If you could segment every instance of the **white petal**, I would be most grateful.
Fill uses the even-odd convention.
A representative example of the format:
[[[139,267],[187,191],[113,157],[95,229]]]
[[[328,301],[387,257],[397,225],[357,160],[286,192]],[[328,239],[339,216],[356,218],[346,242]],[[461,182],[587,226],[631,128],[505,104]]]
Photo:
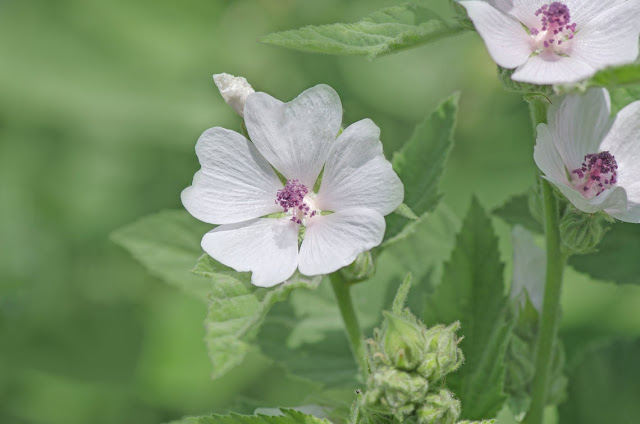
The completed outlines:
[[[548,126],[545,124],[539,124],[537,128],[537,135],[536,144],[534,150],[534,159],[537,165],[544,175],[552,182],[560,184],[569,184],[566,168],[556,148]]]
[[[264,93],[254,93],[248,97],[245,107],[245,122],[251,139],[265,158],[288,179],[297,179],[307,187],[312,188],[321,170],[331,146],[335,140],[341,126],[342,114],[341,100],[331,86],[319,85],[305,91],[289,103],[284,103]]]
[[[625,222],[636,223],[640,223],[640,182],[624,188],[627,193],[628,201],[626,209],[621,210],[617,209],[604,209],[607,213],[615,218]]]
[[[234,224],[222,225],[205,234],[201,244],[205,252],[218,261],[240,272],[252,271],[252,284],[262,287],[271,287],[288,279],[296,270],[298,259],[298,225],[292,222],[287,218],[276,219],[266,218],[261,218]]]
[[[213,75],[213,79],[219,91],[226,103],[230,106],[241,116],[243,116],[244,105],[249,94],[255,93],[252,87],[244,77],[235,77],[232,75],[223,73]]]
[[[619,186],[606,190],[599,195],[590,199],[586,199],[579,191],[570,186],[563,184],[559,184],[552,181],[576,208],[586,213],[594,213],[602,210],[627,211],[627,195],[624,188]]]
[[[536,11],[540,9],[540,7],[545,3],[542,3],[538,0],[511,0],[513,7],[509,12],[511,15],[515,16],[518,20],[524,24],[529,28],[535,27],[539,27],[540,21],[540,17],[535,15]]]
[[[609,133],[599,149],[613,154],[618,164],[618,185],[626,189],[628,200],[628,210],[606,210],[609,214],[622,221],[640,223],[640,165],[640,120],[640,100],[627,106],[619,112]]]
[[[638,39],[640,35],[640,0],[631,0],[609,7],[602,7],[594,17],[583,25],[579,27],[572,44],[571,56],[579,59],[587,63],[592,67],[597,70],[610,66],[615,66],[634,62],[639,54]],[[589,2],[601,6],[599,1],[590,0]]]
[[[640,100],[623,108],[616,116],[614,123],[604,141],[600,147],[601,151],[608,151],[613,154],[619,166],[618,173],[618,185],[626,187],[640,182]]]
[[[223,224],[239,222],[277,212],[282,210],[275,203],[277,190],[283,187],[277,176],[266,160],[261,156],[253,145],[241,135],[232,131],[216,127],[205,131],[197,142],[196,151],[202,168],[195,174],[192,185],[182,192],[181,199],[184,206],[193,216],[202,221],[214,224]]]
[[[316,206],[322,210],[337,211],[357,207],[364,207],[372,209],[383,215],[389,214],[399,206],[404,196],[404,189],[402,183],[389,162],[385,159],[380,138],[380,130],[369,118],[355,123],[346,128],[334,144],[329,154],[324,170],[321,187],[315,200]]]
[[[595,69],[586,63],[576,58],[565,56],[558,56],[551,52],[544,52],[536,56],[532,56],[524,64],[516,69],[512,76],[512,80],[540,85],[561,84],[566,84],[578,82],[591,76],[595,73]]]
[[[299,261],[299,269],[302,274],[311,275],[328,274],[352,263],[360,253],[367,251],[381,243],[384,235],[385,227],[384,217],[371,209],[358,208],[341,211],[328,215],[320,215],[308,220],[304,239],[301,246]]]
[[[578,32],[583,30],[584,26],[590,24],[594,21],[600,20],[603,14],[607,11],[628,0],[600,0],[596,1],[590,0],[565,0],[564,3],[569,7],[571,16],[571,21],[576,23]],[[632,1],[627,2],[632,3]]]
[[[586,155],[592,153],[598,153],[600,146],[611,126],[610,112],[611,108],[609,93],[604,89],[592,89],[583,95],[569,95],[555,101],[548,110],[548,124],[557,150],[569,171],[579,168],[583,162]]]
[[[534,50],[531,38],[519,21],[495,8],[484,1],[463,1],[459,3],[465,7],[478,32],[482,37],[493,60],[502,67],[512,69],[524,63]]]

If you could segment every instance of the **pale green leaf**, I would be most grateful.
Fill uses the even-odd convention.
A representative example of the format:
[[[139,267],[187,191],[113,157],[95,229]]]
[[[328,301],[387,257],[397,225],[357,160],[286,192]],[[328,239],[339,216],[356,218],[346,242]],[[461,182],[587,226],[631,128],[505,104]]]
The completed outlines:
[[[577,270],[588,274],[595,279],[614,282],[620,284],[640,284],[640,229],[640,225],[620,222],[612,225],[610,230],[604,236],[595,253],[571,257],[569,263]]]
[[[589,80],[588,85],[593,86],[602,86],[606,87],[640,83],[640,63],[636,63],[618,67],[610,68],[600,71],[593,77]]]
[[[414,214],[420,217],[433,211],[440,200],[439,183],[445,168],[445,164],[453,145],[453,135],[456,124],[459,95],[455,94],[445,100],[415,129],[413,134],[400,151],[393,156],[393,167],[403,182],[405,190],[404,204],[412,210]],[[386,245],[405,237],[412,232],[418,221],[410,221],[398,215],[387,215]]]
[[[111,239],[131,253],[133,257],[148,269],[151,274],[185,291],[205,300],[212,288],[212,281],[193,274],[191,271],[202,253],[200,242],[202,237],[213,226],[201,222],[192,217],[185,210],[166,210],[143,218],[112,233]]]
[[[499,217],[512,226],[520,225],[535,233],[544,233],[542,223],[532,215],[530,205],[530,198],[531,194],[523,194],[511,197],[501,206],[492,211],[493,214]]]
[[[346,24],[341,23],[317,26],[309,26],[294,30],[273,33],[261,38],[260,41],[267,44],[289,48],[306,52],[340,55],[351,55],[366,56],[373,58],[423,44],[461,32],[464,29],[456,24],[451,24],[444,21],[428,8],[417,4],[407,4],[382,9],[355,23]]]
[[[504,359],[511,328],[506,319],[508,309],[503,278],[504,267],[498,249],[498,241],[491,222],[481,205],[474,198],[457,239],[456,246],[449,261],[445,265],[442,282],[428,299],[424,314],[425,324],[451,323],[457,320],[461,322],[461,334],[465,337],[460,345],[466,359],[459,371],[447,377],[447,385],[462,401],[462,416],[466,419],[482,419],[495,416],[505,402],[504,385],[505,372]]]
[[[267,313],[275,303],[284,300],[291,291],[297,288],[316,288],[322,277],[307,278],[297,274],[285,282],[272,288],[260,288],[250,284],[250,273],[238,273],[224,266],[205,254],[197,264],[194,271],[202,275],[208,276],[214,282],[210,296],[209,310],[204,323],[206,333],[205,340],[213,367],[212,378],[216,378],[223,375],[231,369],[240,364],[251,348],[251,343],[258,333]]]
[[[224,415],[214,415],[199,417],[189,417],[170,423],[171,424],[331,424],[328,420],[319,418],[293,410],[288,410],[282,409],[282,415],[271,416],[269,415],[240,415],[236,414]]]

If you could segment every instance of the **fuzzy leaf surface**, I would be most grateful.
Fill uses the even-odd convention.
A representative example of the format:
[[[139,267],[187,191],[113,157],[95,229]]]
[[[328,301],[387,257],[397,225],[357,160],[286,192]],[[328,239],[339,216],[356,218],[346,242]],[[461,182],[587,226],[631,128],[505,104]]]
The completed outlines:
[[[424,313],[424,321],[429,326],[441,323],[447,324],[459,320],[461,324],[461,333],[464,337],[460,345],[466,359],[462,367],[455,373],[447,376],[447,385],[462,401],[462,419],[479,420],[496,415],[505,402],[504,385],[505,372],[504,359],[511,328],[506,319],[508,304],[504,291],[504,267],[498,249],[498,240],[489,217],[477,200],[473,200],[456,241],[456,245],[450,259],[445,265],[442,282],[428,298]]]
[[[455,130],[457,117],[459,96],[457,92],[443,101],[423,122],[416,127],[411,137],[405,144],[402,149],[395,154],[392,161],[394,169],[404,184],[405,192],[404,204],[410,208],[416,216],[420,217],[433,211],[436,207],[441,197],[439,190],[439,183],[444,171],[446,162],[453,145],[453,135]],[[395,214],[386,216],[387,226],[385,237],[388,243],[408,235],[417,223]]]
[[[193,272],[208,277],[214,282],[210,296],[208,313],[204,323],[206,333],[205,341],[213,367],[212,378],[220,377],[233,368],[240,364],[251,348],[251,343],[255,338],[268,312],[275,303],[286,299],[291,291],[298,288],[316,288],[322,277],[307,278],[296,274],[289,280],[272,288],[261,288],[250,284],[250,273],[239,273],[219,263],[207,255],[203,255]]]
[[[375,12],[355,23],[343,23],[315,26],[308,26],[294,30],[289,30],[270,34],[259,39],[263,43],[307,52],[340,55],[348,55],[365,56],[373,58],[430,42],[443,37],[455,34],[463,30],[457,24],[450,24],[444,21],[432,11],[422,5],[414,4],[407,4],[385,8]]]
[[[117,244],[123,247],[153,275],[205,301],[212,287],[212,280],[193,274],[191,271],[202,254],[200,243],[202,236],[211,229],[211,225],[203,223],[192,217],[184,210],[165,210],[149,216],[144,217],[135,222],[117,230],[111,234],[111,239]]]
[[[491,212],[512,226],[519,225],[535,233],[542,233],[544,232],[542,224],[531,214],[529,203],[529,194],[521,194],[510,198],[501,206]]]
[[[224,415],[214,415],[199,417],[189,417],[176,421],[171,422],[170,424],[331,424],[328,420],[322,419],[293,410],[282,410],[282,415],[273,416],[265,415],[240,415],[236,414]]]

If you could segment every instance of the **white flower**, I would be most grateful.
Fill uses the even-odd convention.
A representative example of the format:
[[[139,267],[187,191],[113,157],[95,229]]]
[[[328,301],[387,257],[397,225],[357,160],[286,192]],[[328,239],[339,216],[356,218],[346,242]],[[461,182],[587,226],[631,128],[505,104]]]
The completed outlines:
[[[237,77],[224,73],[213,75],[213,79],[219,91],[226,103],[234,109],[240,116],[244,116],[244,110],[246,99],[249,95],[255,92],[251,85],[247,81],[244,77]]]
[[[625,222],[640,223],[640,100],[623,108],[613,120],[610,116],[611,110],[609,94],[605,89],[591,89],[584,96],[570,95],[550,107],[548,113],[548,125],[540,123],[534,155],[535,161],[545,177],[559,189],[577,209],[587,213],[594,213],[602,210],[611,216]]]
[[[205,235],[202,241],[202,248],[216,260],[239,271],[252,271],[252,284],[266,288],[285,281],[298,269],[304,275],[328,274],[353,262],[357,255],[380,244],[385,230],[384,216],[396,209],[403,200],[403,185],[383,154],[379,128],[369,118],[350,125],[341,134],[342,110],[340,98],[331,87],[320,85],[305,91],[290,103],[284,103],[264,93],[258,92],[247,96],[244,110],[245,124],[252,141],[235,132],[220,128],[205,130],[195,148],[202,168],[195,174],[192,185],[183,191],[181,196],[184,207],[195,217],[210,224],[222,224]],[[322,181],[317,194],[312,191],[322,170]],[[305,228],[303,241],[299,249],[298,240],[301,227]],[[288,181],[283,185],[273,168],[280,172]],[[284,218],[264,217],[283,212]]]
[[[512,80],[542,85],[575,83],[590,77],[597,71],[610,66],[616,66],[634,62],[638,56],[638,39],[640,35],[640,0],[568,0],[546,3],[546,0],[475,0],[460,2],[466,9],[477,30],[486,43],[488,51],[496,63],[506,69],[516,69],[512,76]]]

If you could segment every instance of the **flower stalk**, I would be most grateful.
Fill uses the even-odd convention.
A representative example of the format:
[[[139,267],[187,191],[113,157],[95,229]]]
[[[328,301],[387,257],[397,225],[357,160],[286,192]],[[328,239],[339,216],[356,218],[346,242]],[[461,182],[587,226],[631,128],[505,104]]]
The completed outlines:
[[[560,232],[560,215],[558,201],[555,196],[551,183],[543,178],[542,184],[544,211],[544,224],[546,239],[546,249],[547,261],[544,298],[536,350],[535,372],[532,385],[532,403],[523,424],[542,424],[546,402],[553,351],[557,332],[562,282],[564,267],[567,259],[562,250],[562,242]],[[532,116],[534,120],[534,127],[546,121],[546,115],[539,109],[541,104],[537,104],[533,107],[539,110],[532,110]]]
[[[339,271],[328,274],[346,330],[353,356],[360,369],[365,382],[368,375],[368,366],[365,357],[364,343],[362,333],[353,304],[350,291],[352,284],[345,279]]]

